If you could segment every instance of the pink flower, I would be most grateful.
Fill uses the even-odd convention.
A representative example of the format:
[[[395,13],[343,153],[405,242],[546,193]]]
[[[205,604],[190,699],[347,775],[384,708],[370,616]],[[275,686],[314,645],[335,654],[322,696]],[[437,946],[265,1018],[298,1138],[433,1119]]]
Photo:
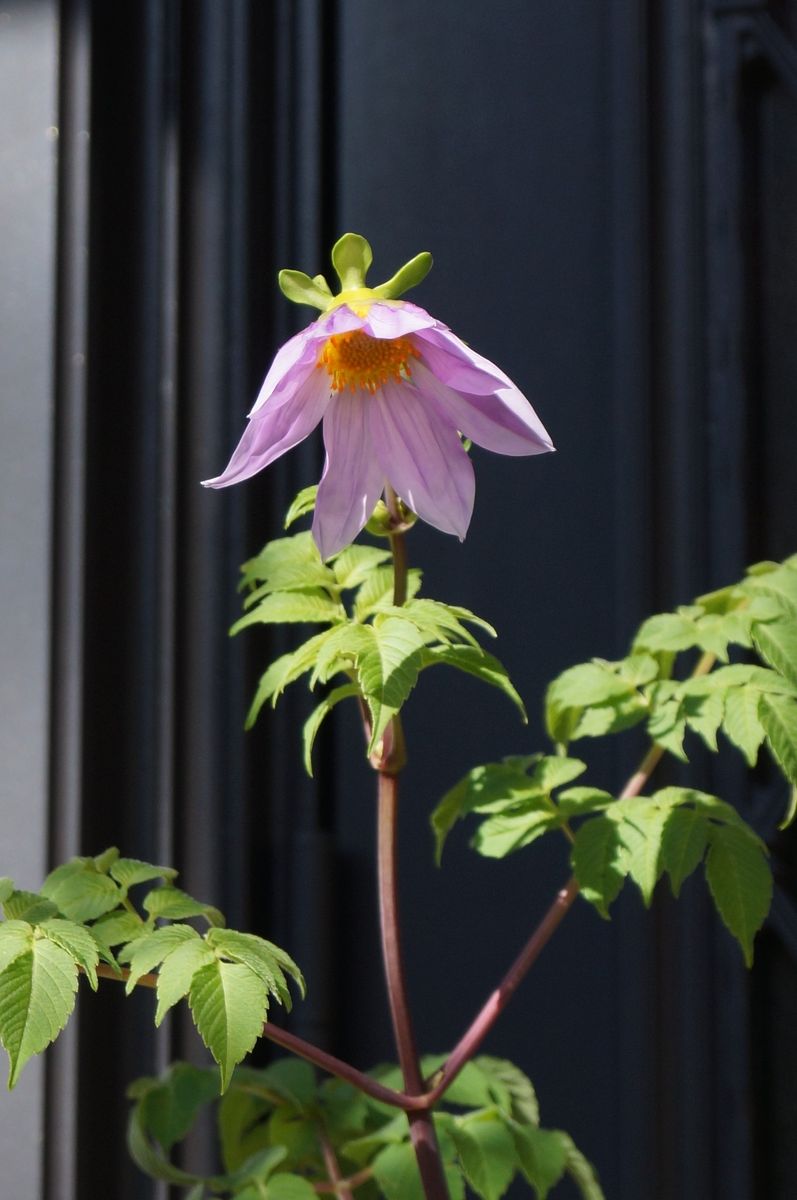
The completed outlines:
[[[204,484],[215,489],[242,481],[260,471],[307,437],[322,421],[326,460],[316,499],[313,534],[322,558],[330,557],[352,541],[368,521],[387,483],[422,520],[463,540],[471,518],[475,488],[473,466],[459,435],[488,450],[507,455],[531,455],[553,450],[552,441],[527,400],[499,368],[470,349],[445,326],[415,304],[380,296],[381,289],[349,288],[312,324],[288,341],[277,354],[249,416],[249,423],[224,473]]]

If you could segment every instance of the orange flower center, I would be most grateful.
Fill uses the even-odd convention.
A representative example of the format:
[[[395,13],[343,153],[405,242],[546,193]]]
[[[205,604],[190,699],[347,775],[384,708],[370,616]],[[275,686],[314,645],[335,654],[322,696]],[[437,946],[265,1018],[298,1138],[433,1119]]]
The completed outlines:
[[[332,391],[342,391],[348,389],[353,392],[362,389],[372,394],[390,378],[400,382],[410,377],[410,359],[421,357],[408,338],[384,339],[374,338],[359,330],[331,336],[326,342],[317,363],[317,368],[325,367],[330,377]]]

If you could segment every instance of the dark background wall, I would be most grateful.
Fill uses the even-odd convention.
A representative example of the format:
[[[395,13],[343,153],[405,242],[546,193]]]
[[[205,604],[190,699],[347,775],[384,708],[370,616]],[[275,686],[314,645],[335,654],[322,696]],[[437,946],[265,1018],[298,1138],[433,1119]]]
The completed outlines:
[[[185,887],[221,905],[233,926],[253,928],[288,946],[310,976],[311,996],[292,1026],[362,1065],[392,1056],[373,917],[373,796],[353,716],[342,712],[321,745],[315,783],[303,776],[296,724],[307,704],[291,695],[248,736],[241,727],[255,677],[284,641],[255,633],[229,643],[238,564],[278,531],[287,500],[318,475],[321,445],[309,444],[240,489],[207,494],[197,484],[223,467],[275,348],[303,322],[274,287],[279,267],[326,270],[330,243],[347,228],[368,235],[383,275],[423,248],[435,253],[436,268],[416,298],[521,383],[551,432],[559,453],[530,461],[477,456],[477,507],[466,545],[419,528],[409,546],[430,594],[475,608],[500,629],[498,649],[533,713],[526,730],[501,699],[429,674],[412,697],[401,831],[409,966],[420,1041],[431,1051],[451,1046],[566,877],[562,852],[544,846],[499,865],[478,858],[455,836],[441,873],[432,866],[427,814],[445,789],[474,762],[544,747],[539,702],[546,681],[589,655],[620,656],[640,617],[736,577],[748,561],[795,551],[794,253],[797,10],[793,4],[679,0],[498,0],[490,5],[349,0],[20,0],[0,6],[4,75],[4,265],[3,702],[10,713],[2,810],[15,814],[2,868],[34,887],[46,862],[116,843],[127,853],[178,865]],[[609,1200],[786,1200],[796,1171],[793,1013],[797,981],[792,841],[774,840],[780,890],[750,979],[697,888],[646,915],[630,894],[607,926],[580,904],[542,958],[486,1049],[516,1059],[537,1083],[545,1123],[568,1129],[598,1166]],[[82,1001],[79,1028],[57,1046],[22,1097],[1,1101],[0,1134],[15,1196],[59,1200],[106,1194],[109,1177],[120,1200],[150,1194],[122,1153],[126,1081],[198,1046],[180,1022],[153,1041],[147,996],[126,1003],[111,987]],[[706,784],[735,799],[771,835],[784,799],[775,778],[696,763]],[[615,789],[633,768],[641,746],[634,739],[590,756],[596,782]]]

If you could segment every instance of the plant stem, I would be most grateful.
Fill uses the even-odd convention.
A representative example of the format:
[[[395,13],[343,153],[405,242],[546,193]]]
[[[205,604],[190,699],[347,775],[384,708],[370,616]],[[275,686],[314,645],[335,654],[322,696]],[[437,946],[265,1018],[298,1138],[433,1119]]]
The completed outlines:
[[[380,772],[378,776],[378,822],[377,853],[380,921],[383,959],[395,1040],[407,1096],[421,1096],[424,1092],[424,1083],[419,1064],[408,1001],[402,956],[398,904],[397,845],[398,780],[396,775]],[[427,1200],[447,1200],[448,1191],[431,1113],[425,1106],[422,1110],[408,1113],[410,1134]]]
[[[342,1200],[353,1200],[352,1190],[348,1182],[344,1177],[340,1169],[334,1148],[323,1126],[319,1126],[318,1137],[326,1169],[335,1194]]]
[[[276,1044],[313,1064],[328,1073],[344,1080],[375,1099],[407,1111],[425,1106],[423,1098],[410,1098],[385,1086],[346,1062],[337,1058],[299,1037],[269,1022],[265,1022],[261,1034]],[[96,967],[98,976],[125,983],[130,971],[124,968],[119,975],[110,965],[100,964]],[[158,974],[148,973],[138,978],[137,985],[155,989],[158,983]]]
[[[346,1187],[352,1191],[373,1178],[373,1170],[369,1167],[365,1167],[346,1179],[342,1180],[342,1186]],[[338,1190],[334,1184],[318,1183],[313,1185],[316,1193],[321,1194],[335,1194]]]

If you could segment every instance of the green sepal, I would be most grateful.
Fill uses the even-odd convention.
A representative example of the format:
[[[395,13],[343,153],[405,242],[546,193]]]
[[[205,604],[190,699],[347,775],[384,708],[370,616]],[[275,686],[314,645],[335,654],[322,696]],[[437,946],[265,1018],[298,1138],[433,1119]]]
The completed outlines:
[[[315,308],[323,312],[329,307],[331,292],[325,280],[321,282],[323,277],[310,278],[306,273],[297,270],[283,269],[278,272],[278,285],[283,294],[290,302]]]
[[[428,252],[421,252],[406,263],[388,280],[373,289],[374,295],[379,299],[397,299],[409,290],[419,285],[427,276],[433,265],[432,255]]]
[[[364,288],[368,271],[373,261],[372,249],[366,238],[354,233],[346,233],[340,237],[334,245],[331,252],[331,260],[340,281],[342,292]]]

